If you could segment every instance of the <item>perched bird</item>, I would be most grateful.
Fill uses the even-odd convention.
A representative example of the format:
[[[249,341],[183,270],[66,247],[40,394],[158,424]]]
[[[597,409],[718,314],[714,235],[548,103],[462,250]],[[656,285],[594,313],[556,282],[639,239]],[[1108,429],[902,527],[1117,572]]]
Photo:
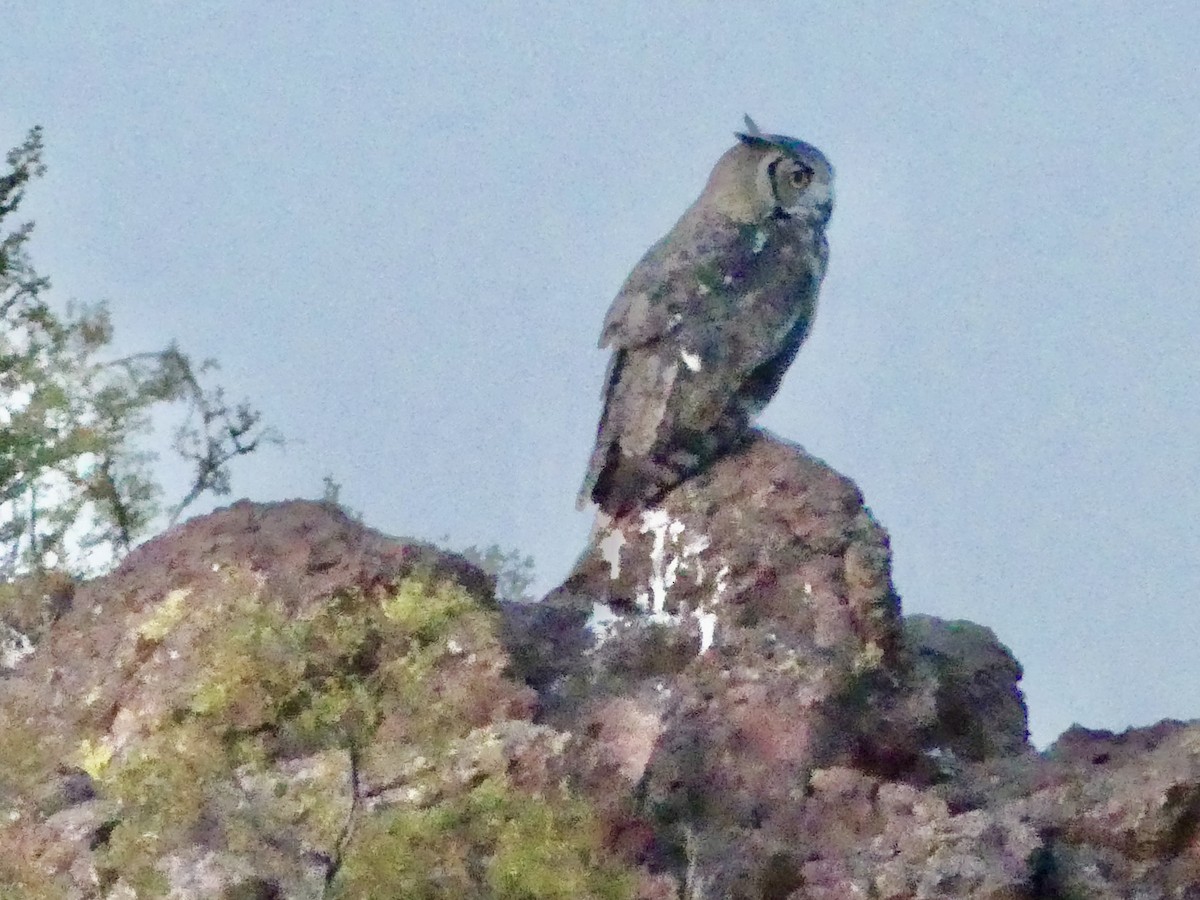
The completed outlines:
[[[737,444],[755,416],[777,391],[783,375],[809,331],[828,254],[825,228],[832,209],[833,169],[819,149],[790,137],[762,133],[747,115],[745,132],[737,133],[738,143],[719,159],[701,195],[663,238],[651,247],[626,280],[604,320],[599,347],[612,347],[596,444],[579,497],[580,508],[592,500],[612,516],[647,506]]]

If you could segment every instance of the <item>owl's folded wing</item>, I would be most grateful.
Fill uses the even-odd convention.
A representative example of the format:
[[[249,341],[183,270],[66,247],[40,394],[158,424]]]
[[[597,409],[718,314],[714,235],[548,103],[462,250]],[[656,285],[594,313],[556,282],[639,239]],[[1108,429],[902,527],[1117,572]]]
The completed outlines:
[[[628,277],[606,315],[599,343],[600,348],[629,349],[657,341],[674,332],[723,321],[733,314],[732,299],[752,275],[760,258],[762,229],[738,223],[719,215],[684,217],[668,235],[650,248]]]

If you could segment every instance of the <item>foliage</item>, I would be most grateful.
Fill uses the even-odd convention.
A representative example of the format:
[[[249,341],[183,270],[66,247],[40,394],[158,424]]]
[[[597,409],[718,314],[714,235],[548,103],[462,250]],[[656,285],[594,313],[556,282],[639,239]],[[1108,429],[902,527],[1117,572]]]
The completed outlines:
[[[47,778],[50,772],[47,760],[64,754],[63,739],[49,724],[46,715],[21,716],[12,709],[3,707],[0,711],[0,759],[4,760],[4,765],[0,767],[0,809],[19,805],[17,798],[35,796],[39,785]]]
[[[483,548],[472,545],[460,551],[461,555],[482,569],[496,580],[496,597],[502,601],[509,602],[530,602],[534,599],[528,592],[534,581],[534,559],[528,555],[524,555],[515,549],[504,550],[497,544],[493,543]]]
[[[204,384],[216,365],[211,361],[195,362],[172,342],[165,349],[119,357],[108,354],[114,335],[111,317],[105,305],[71,305],[56,311],[46,299],[50,281],[35,271],[26,251],[33,223],[11,224],[30,182],[44,174],[42,131],[34,127],[23,143],[7,155],[7,169],[0,182],[0,580],[57,566],[77,571],[88,568],[87,559],[109,561],[146,535],[160,511],[161,489],[150,470],[155,457],[138,443],[150,431],[152,411],[165,405],[186,409],[185,421],[174,436],[173,449],[190,464],[191,482],[184,495],[165,509],[171,522],[203,494],[226,494],[230,487],[230,463],[278,437],[262,426],[259,412],[246,403],[230,403],[222,388]]]
[[[4,900],[56,900],[79,895],[77,891],[73,893],[70,875],[53,865],[60,860],[47,858],[47,841],[44,827],[15,825],[0,831],[0,897]]]
[[[356,834],[334,888],[334,898],[402,897],[414,900],[455,900],[464,896],[500,900],[619,900],[633,896],[629,874],[603,856],[597,824],[589,808],[581,801],[564,796],[551,799],[526,794],[513,788],[503,776],[486,778],[475,787],[424,808],[396,807],[372,819]]]
[[[191,677],[161,696],[164,706],[141,720],[137,736],[115,751],[105,731],[81,735],[74,762],[92,774],[101,801],[119,810],[95,857],[102,886],[123,882],[148,897],[165,893],[162,861],[191,847],[200,833],[219,835],[223,850],[253,860],[260,871],[295,866],[277,853],[282,835],[323,851],[335,861],[330,897],[474,897],[519,900],[629,897],[629,875],[604,855],[599,823],[588,805],[561,788],[541,797],[509,783],[503,756],[464,776],[464,761],[495,742],[473,708],[477,685],[498,679],[503,657],[497,634],[497,613],[453,583],[417,573],[378,593],[345,592],[299,615],[233,581],[228,600],[201,603],[175,591],[130,630],[146,657],[162,648],[195,653]],[[405,761],[387,784],[409,790],[415,799],[369,811],[361,802],[360,781],[370,755]],[[288,760],[328,759],[341,776],[305,785],[287,777]],[[347,797],[346,765],[355,805]]]
[[[503,549],[496,542],[481,548],[474,544],[462,549],[453,550],[492,577],[495,582],[495,596],[503,602],[532,602],[535,598],[528,592],[534,581],[534,558],[515,549]],[[341,500],[343,485],[328,473],[323,479],[320,502],[328,506],[339,509],[351,518],[360,522],[364,519],[362,512],[344,505]],[[443,535],[438,543],[447,548],[450,541],[449,535]]]
[[[191,634],[183,644],[193,646],[195,676],[170,697],[170,707],[144,737],[119,753],[106,752],[103,734],[82,742],[75,761],[94,775],[102,797],[116,801],[123,811],[102,852],[102,869],[155,897],[163,888],[156,861],[185,847],[201,821],[219,820],[230,850],[251,849],[296,824],[264,819],[262,802],[245,803],[246,784],[273,777],[277,761],[346,750],[355,762],[387,714],[423,722],[444,740],[463,737],[471,724],[449,714],[432,691],[429,675],[452,656],[445,643],[451,638],[475,650],[494,640],[494,617],[455,585],[413,576],[398,583],[391,591],[368,595],[354,590],[334,597],[306,615],[296,617],[264,597],[241,592],[218,604],[188,602],[184,591],[171,592],[133,631],[145,653],[174,640],[176,631]],[[335,821],[339,792],[332,788],[299,811],[305,822]],[[340,824],[321,830],[331,847],[337,840]]]
[[[322,492],[319,502],[330,508],[338,510],[351,519],[361,524],[364,520],[362,511],[343,504],[341,500],[342,484],[334,479],[332,475],[326,474],[322,481]]]

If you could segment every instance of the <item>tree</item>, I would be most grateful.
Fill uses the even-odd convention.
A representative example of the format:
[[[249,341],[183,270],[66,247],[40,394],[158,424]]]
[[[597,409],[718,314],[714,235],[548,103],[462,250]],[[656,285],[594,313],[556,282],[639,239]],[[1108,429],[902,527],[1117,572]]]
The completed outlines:
[[[493,543],[483,548],[473,544],[458,552],[496,580],[496,597],[505,602],[532,602],[534,598],[529,591],[535,579],[534,571],[535,563],[533,557],[513,548],[505,549]]]
[[[26,251],[33,223],[11,224],[30,182],[44,174],[42,129],[35,127],[7,157],[7,170],[0,177],[0,580],[55,567],[80,574],[95,567],[94,560],[112,561],[145,536],[164,511],[172,524],[200,496],[228,494],[232,461],[280,439],[261,423],[261,413],[247,403],[229,403],[222,388],[205,384],[217,365],[211,360],[196,363],[172,342],[165,349],[119,357],[109,355],[114,328],[106,305],[69,305],[57,311],[46,299],[50,281],[35,271]],[[191,483],[181,498],[163,507],[161,487],[152,474],[154,455],[143,448],[155,411],[164,406],[183,407],[186,419],[174,435],[173,447],[190,465]]]

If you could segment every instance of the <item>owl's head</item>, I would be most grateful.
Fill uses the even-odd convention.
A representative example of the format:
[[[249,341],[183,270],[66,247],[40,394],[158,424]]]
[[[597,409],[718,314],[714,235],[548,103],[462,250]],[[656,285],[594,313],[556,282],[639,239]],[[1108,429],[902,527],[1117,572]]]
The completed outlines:
[[[830,217],[833,201],[833,168],[822,153],[811,145],[791,137],[762,133],[748,115],[746,132],[737,132],[739,143],[724,154],[714,168],[702,198],[736,221],[756,222],[772,219],[793,219],[810,225],[824,225]]]

